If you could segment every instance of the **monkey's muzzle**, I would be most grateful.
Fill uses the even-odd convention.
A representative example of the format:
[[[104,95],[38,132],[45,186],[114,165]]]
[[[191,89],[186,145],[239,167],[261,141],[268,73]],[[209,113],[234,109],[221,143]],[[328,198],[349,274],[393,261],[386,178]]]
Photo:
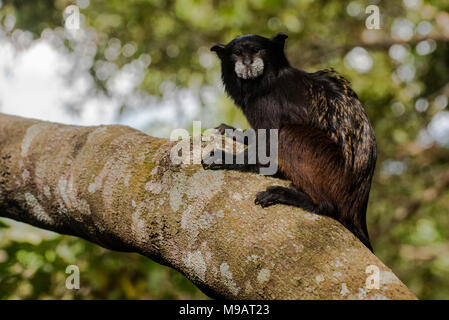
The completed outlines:
[[[263,74],[264,66],[263,60],[259,57],[255,57],[252,62],[245,59],[245,61],[240,60],[236,61],[235,66],[235,72],[237,76],[238,77],[246,80],[255,78]]]

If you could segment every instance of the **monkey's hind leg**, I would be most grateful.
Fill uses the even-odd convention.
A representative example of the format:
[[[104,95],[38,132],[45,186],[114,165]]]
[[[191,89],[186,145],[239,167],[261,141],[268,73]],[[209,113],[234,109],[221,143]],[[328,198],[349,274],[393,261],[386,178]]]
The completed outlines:
[[[302,191],[297,189],[293,185],[288,188],[280,186],[269,186],[266,191],[260,192],[256,195],[255,204],[263,207],[267,207],[276,204],[284,204],[296,206],[301,208],[307,211],[314,212],[316,211],[316,206],[308,195]]]

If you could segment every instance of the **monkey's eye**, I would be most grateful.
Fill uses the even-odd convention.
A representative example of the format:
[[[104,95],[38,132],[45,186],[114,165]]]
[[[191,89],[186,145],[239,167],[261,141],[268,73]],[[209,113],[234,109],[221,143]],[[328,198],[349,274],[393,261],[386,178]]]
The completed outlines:
[[[241,50],[237,49],[234,49],[233,52],[233,54],[237,55],[241,55]]]

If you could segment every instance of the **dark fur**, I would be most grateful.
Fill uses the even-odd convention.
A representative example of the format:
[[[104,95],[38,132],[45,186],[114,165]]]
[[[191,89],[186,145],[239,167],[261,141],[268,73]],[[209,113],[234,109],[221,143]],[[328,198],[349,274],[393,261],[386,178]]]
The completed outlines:
[[[357,236],[368,248],[372,250],[366,225],[366,212],[371,183],[376,161],[376,144],[373,129],[360,102],[347,81],[332,70],[326,70],[310,73],[291,67],[283,52],[286,35],[279,34],[270,39],[254,35],[240,36],[226,45],[216,45],[210,49],[216,51],[222,62],[222,78],[227,92],[241,109],[254,129],[279,129],[279,169],[286,178],[292,181],[292,188],[273,186],[257,195],[256,203],[265,206],[281,203],[297,206],[316,213],[333,217],[339,221]],[[232,51],[239,47],[240,52],[254,52],[254,47],[260,49],[259,53],[264,62],[264,70],[262,75],[256,78],[246,80],[236,77]]]

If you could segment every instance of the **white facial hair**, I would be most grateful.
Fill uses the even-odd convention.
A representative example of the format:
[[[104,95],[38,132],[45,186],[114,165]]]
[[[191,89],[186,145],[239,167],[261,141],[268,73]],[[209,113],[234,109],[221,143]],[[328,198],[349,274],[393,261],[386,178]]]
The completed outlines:
[[[238,77],[246,80],[247,79],[251,79],[255,78],[259,76],[263,73],[264,68],[264,64],[263,60],[259,57],[256,57],[253,61],[251,65],[249,66],[244,65],[243,63],[240,59],[236,61],[235,66],[235,72],[237,76]]]

